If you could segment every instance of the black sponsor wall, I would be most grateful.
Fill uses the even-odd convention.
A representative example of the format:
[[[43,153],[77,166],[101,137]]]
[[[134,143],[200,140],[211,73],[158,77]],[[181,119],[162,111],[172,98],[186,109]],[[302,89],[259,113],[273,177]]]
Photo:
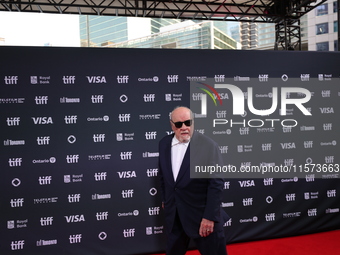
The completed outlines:
[[[268,82],[273,78],[282,79],[284,74],[301,80],[301,86],[313,92],[313,96],[309,103],[313,117],[307,121],[300,115],[289,116],[299,119],[299,125],[291,129],[278,128],[267,129],[235,127],[226,129],[223,139],[201,126],[202,119],[197,118],[197,130],[219,140],[225,161],[238,166],[271,163],[287,165],[300,165],[310,158],[313,163],[333,165],[335,169],[319,176],[308,173],[279,179],[275,176],[237,179],[231,177],[226,179],[222,205],[232,218],[225,227],[229,243],[301,234],[339,228],[339,173],[336,169],[338,162],[338,131],[339,122],[337,118],[339,92],[339,54],[334,53],[167,50],[49,48],[1,47],[0,106],[1,112],[0,127],[1,153],[0,157],[1,179],[1,233],[0,248],[1,254],[139,254],[163,251],[165,242],[158,178],[158,141],[171,131],[168,116],[170,111],[177,105],[190,105],[190,101],[199,101],[199,94],[190,92],[190,82],[213,78],[217,84],[230,77],[244,91],[251,81]],[[226,114],[219,108],[215,118],[231,118],[229,107]],[[230,107],[232,100],[231,94],[227,92],[223,97],[224,104]],[[320,83],[308,83],[308,78],[315,79]],[[265,87],[263,94],[269,93]]]

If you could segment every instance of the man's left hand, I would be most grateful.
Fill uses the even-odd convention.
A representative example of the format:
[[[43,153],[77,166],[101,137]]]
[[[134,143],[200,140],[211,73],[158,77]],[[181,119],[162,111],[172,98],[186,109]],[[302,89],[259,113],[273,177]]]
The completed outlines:
[[[214,228],[214,221],[206,220],[208,219],[203,218],[200,225],[199,233],[201,237],[206,237],[212,233]]]

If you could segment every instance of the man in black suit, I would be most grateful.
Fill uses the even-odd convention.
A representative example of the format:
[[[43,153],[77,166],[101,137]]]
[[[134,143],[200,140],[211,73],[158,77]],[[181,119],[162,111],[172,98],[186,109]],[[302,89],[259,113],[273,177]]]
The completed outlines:
[[[221,195],[223,188],[223,179],[211,178],[190,178],[190,165],[208,165],[223,164],[218,146],[213,140],[199,133],[194,132],[193,123],[193,115],[190,109],[186,107],[177,107],[171,112],[170,117],[171,126],[174,133],[163,138],[159,144],[159,161],[160,175],[163,199],[163,206],[165,214],[165,224],[167,236],[167,240],[166,255],[184,255],[187,250],[190,239],[194,240],[195,244],[202,255],[226,255],[226,243],[224,235],[223,225],[229,218],[221,207]]]

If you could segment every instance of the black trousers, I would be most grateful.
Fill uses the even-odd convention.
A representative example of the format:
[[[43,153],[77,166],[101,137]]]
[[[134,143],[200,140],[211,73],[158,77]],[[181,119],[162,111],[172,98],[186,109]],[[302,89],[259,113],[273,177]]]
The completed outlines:
[[[172,230],[168,236],[167,235],[167,240],[166,255],[185,255],[189,245],[190,239],[186,234],[182,226],[181,222],[177,213],[176,214],[174,225]],[[206,237],[193,238],[197,248],[202,255],[227,255],[226,247],[226,243],[223,230],[217,233],[215,231]]]

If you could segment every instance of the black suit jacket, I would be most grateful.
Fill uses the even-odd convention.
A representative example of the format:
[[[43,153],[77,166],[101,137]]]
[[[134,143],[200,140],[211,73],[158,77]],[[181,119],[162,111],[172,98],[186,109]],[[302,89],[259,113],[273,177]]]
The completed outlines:
[[[192,238],[199,238],[199,229],[202,218],[204,218],[215,222],[214,227],[214,231],[219,231],[223,230],[223,225],[229,218],[221,206],[221,197],[224,183],[223,179],[195,178],[190,178],[190,164],[192,168],[196,165],[214,165],[219,164],[222,166],[223,162],[217,144],[209,138],[199,133],[195,132],[192,137],[190,143],[183,160],[176,182],[174,181],[173,177],[171,159],[171,144],[174,134],[164,137],[159,144],[159,166],[165,215],[165,224],[167,232],[171,231],[173,226],[176,213],[177,210],[182,225],[187,235]]]

